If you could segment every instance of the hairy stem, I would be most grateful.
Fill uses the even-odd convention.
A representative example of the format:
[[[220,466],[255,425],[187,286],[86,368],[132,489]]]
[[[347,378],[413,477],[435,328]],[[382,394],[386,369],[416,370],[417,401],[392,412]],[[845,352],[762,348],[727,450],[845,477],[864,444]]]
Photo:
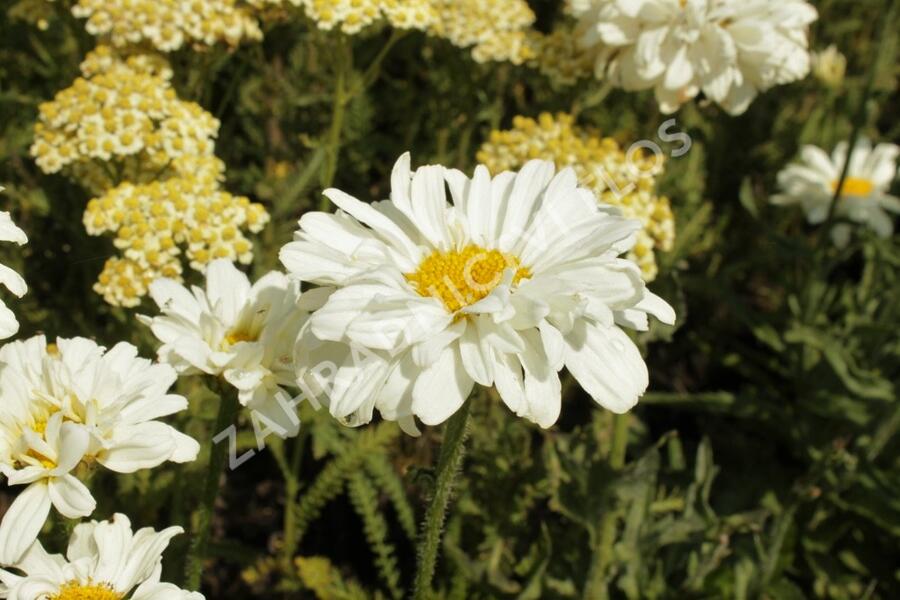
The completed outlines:
[[[440,451],[436,472],[434,494],[425,516],[418,548],[418,563],[414,586],[414,599],[424,600],[433,596],[432,583],[439,546],[447,509],[455,478],[461,466],[465,451],[465,440],[471,401],[466,401],[463,405],[447,422],[444,433],[444,438]]]
[[[218,496],[220,480],[226,464],[228,447],[226,440],[214,441],[215,436],[233,424],[240,405],[235,390],[223,389],[219,395],[219,409],[210,440],[210,447],[206,478],[195,521],[195,526],[185,568],[186,587],[190,590],[199,590],[203,567],[203,561],[206,555],[210,535],[211,523],[215,502]]]

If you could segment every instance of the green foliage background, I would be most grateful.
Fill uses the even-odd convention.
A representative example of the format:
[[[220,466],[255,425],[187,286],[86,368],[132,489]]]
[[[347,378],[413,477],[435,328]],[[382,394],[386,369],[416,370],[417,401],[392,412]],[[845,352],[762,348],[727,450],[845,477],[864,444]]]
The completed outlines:
[[[689,154],[669,161],[661,190],[671,197],[677,218],[676,248],[660,257],[662,274],[651,287],[677,307],[677,328],[658,327],[640,339],[651,369],[651,390],[628,419],[613,419],[569,382],[559,425],[545,431],[511,415],[492,393],[475,398],[467,454],[448,520],[436,579],[443,598],[900,598],[900,451],[895,434],[898,426],[900,244],[859,231],[849,248],[839,252],[797,212],[768,205],[775,174],[807,142],[828,148],[851,135],[856,114],[863,133],[876,140],[900,143],[896,50],[898,23],[882,1],[824,0],[812,36],[814,49],[833,43],[848,57],[847,78],[838,90],[811,78],[764,93],[741,117],[729,117],[713,106],[688,104],[674,118],[694,142]],[[467,52],[416,33],[397,40],[369,87],[349,101],[333,147],[336,72],[341,61],[354,65],[347,87],[365,84],[363,72],[392,34],[378,29],[353,38],[321,33],[299,17],[268,25],[263,43],[172,54],[179,96],[197,101],[223,121],[216,152],[227,163],[227,189],[265,203],[274,221],[258,238],[254,275],[278,267],[277,251],[290,237],[299,214],[323,206],[320,191],[328,182],[362,198],[386,198],[390,166],[408,148],[417,164],[436,162],[471,170],[476,150],[492,129],[508,127],[513,116],[570,109],[598,92],[599,81],[558,89],[528,67],[473,63]],[[209,598],[404,598],[414,571],[417,526],[433,486],[432,470],[442,431],[434,427],[419,439],[407,438],[390,422],[351,431],[305,406],[303,431],[297,440],[276,442],[229,477],[213,525],[214,544],[203,588]],[[154,342],[134,318],[136,311],[112,308],[90,289],[112,248],[108,239],[87,237],[81,223],[87,193],[61,177],[42,175],[27,155],[39,104],[73,82],[83,55],[96,43],[60,3],[24,0],[0,8],[0,183],[7,188],[0,201],[31,238],[28,246],[0,248],[0,261],[25,274],[30,293],[12,304],[22,323],[21,335],[89,336],[108,344],[127,339],[151,356]],[[185,524],[189,529],[205,456],[195,464],[124,476],[95,473],[91,484],[103,517],[122,509],[139,525]],[[662,120],[651,95],[613,91],[600,105],[583,107],[578,120],[626,142],[653,137]],[[216,400],[201,380],[183,379],[178,386],[193,402],[183,425],[200,440],[209,440]],[[545,31],[562,17],[558,1],[532,1]],[[186,537],[174,549],[165,576],[177,583]],[[255,446],[250,428],[244,428],[243,447]],[[882,25],[888,33],[880,49],[876,43]],[[63,539],[59,523],[47,535]]]

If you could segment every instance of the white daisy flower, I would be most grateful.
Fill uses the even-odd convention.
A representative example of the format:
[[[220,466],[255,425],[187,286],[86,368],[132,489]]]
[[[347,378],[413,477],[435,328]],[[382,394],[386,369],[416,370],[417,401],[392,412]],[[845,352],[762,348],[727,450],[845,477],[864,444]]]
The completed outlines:
[[[759,91],[806,77],[810,67],[807,28],[817,17],[817,11],[804,0],[784,0],[778,3],[767,0],[570,0],[570,10],[581,20],[582,46],[597,49],[597,76],[606,74],[614,84],[631,91],[654,89],[661,111],[669,114],[701,92],[733,115],[743,113]]]
[[[188,374],[200,372],[223,377],[238,390],[240,403],[260,412],[292,435],[296,435],[298,427],[296,418],[286,414],[281,401],[288,395],[285,388],[294,387],[293,347],[300,328],[307,319],[310,310],[321,304],[320,294],[300,294],[300,286],[281,272],[270,272],[251,286],[248,277],[227,260],[215,260],[207,268],[205,290],[195,287],[189,290],[177,282],[165,278],[156,280],[150,287],[151,296],[161,310],[161,316],[140,318],[163,344],[158,351],[159,359],[172,365],[179,373]]]
[[[531,161],[518,173],[505,172],[493,177],[480,165],[471,180],[460,171],[427,165],[411,174],[409,153],[398,159],[391,177],[391,200],[367,204],[333,188],[324,192],[341,210],[336,214],[313,212],[301,217],[295,239],[281,250],[281,259],[290,274],[301,280],[338,288],[311,317],[309,334],[323,341],[322,347],[307,352],[340,365],[327,390],[330,412],[355,423],[368,422],[375,407],[385,418],[399,420],[408,431],[414,430],[413,415],[429,426],[443,422],[462,405],[475,384],[495,386],[510,410],[547,428],[557,420],[561,398],[558,372],[564,365],[598,403],[618,413],[630,410],[648,385],[648,370],[636,346],[619,326],[647,329],[647,312],[670,324],[676,319],[672,307],[646,289],[637,265],[617,256],[630,248],[641,223],[619,217],[611,207],[599,205],[592,192],[579,186],[571,168],[556,172],[551,162]],[[350,345],[350,360],[342,362],[333,342]],[[301,380],[317,365],[298,360]],[[300,346],[317,343],[301,337]],[[452,203],[447,204],[446,187],[450,188]]]
[[[24,231],[14,224],[9,213],[4,211],[0,211],[0,241],[14,242],[19,245],[27,244],[28,238]],[[27,291],[27,284],[20,275],[5,265],[0,264],[0,283],[18,297],[22,297]],[[0,339],[9,338],[18,332],[19,324],[13,312],[0,299]],[[0,192],[5,189],[0,185]]]
[[[195,460],[199,447],[196,441],[157,419],[187,408],[185,397],[166,393],[177,377],[169,365],[152,364],[149,360],[138,358],[136,347],[123,342],[108,350],[85,338],[61,339],[49,347],[42,335],[23,341],[12,342],[0,349],[0,470],[11,485],[27,485],[11,505],[0,524],[0,564],[14,564],[36,538],[52,506],[68,519],[91,515],[96,505],[90,492],[73,473],[76,466],[96,464],[123,474],[154,467],[165,461],[184,462]]]
[[[181,527],[170,527],[159,532],[147,527],[133,533],[129,519],[124,514],[115,514],[111,522],[97,522],[83,523],[76,526],[70,539],[66,555],[49,554],[39,542],[34,542],[18,563],[10,571],[0,570],[0,578],[6,589],[0,588],[0,597],[17,600],[203,600],[203,594],[183,590],[174,585],[160,581],[162,554],[173,537],[183,532]]]
[[[900,199],[887,193],[897,171],[897,159],[900,154],[900,146],[886,143],[879,144],[873,148],[869,140],[862,138],[852,153],[848,172],[835,208],[835,216],[869,227],[885,239],[893,234],[894,226],[889,212],[900,213]],[[771,203],[778,205],[800,204],[810,224],[820,224],[826,220],[848,153],[848,142],[841,142],[835,148],[831,156],[817,146],[807,145],[802,148],[799,162],[787,166],[776,176],[782,193],[772,196]],[[839,248],[847,245],[851,231],[849,223],[839,223],[832,228],[832,239]]]

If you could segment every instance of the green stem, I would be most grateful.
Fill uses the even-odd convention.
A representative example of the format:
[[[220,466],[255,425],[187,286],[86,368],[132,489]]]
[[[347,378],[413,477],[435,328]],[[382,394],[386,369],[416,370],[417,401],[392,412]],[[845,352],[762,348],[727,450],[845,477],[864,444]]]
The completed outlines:
[[[334,98],[331,123],[327,139],[325,161],[322,178],[322,187],[326,189],[332,185],[336,173],[341,144],[341,135],[343,128],[345,111],[349,98],[346,87],[346,79],[352,67],[352,53],[349,49],[344,35],[339,33],[337,65],[335,76],[335,83]],[[329,206],[327,198],[323,196],[320,205],[320,210],[327,211]]]
[[[606,572],[611,560],[613,545],[615,541],[617,516],[611,505],[601,518],[599,533],[599,540],[595,539],[594,550],[583,595],[584,600],[596,600],[608,598],[608,592],[606,584]],[[628,438],[629,414],[614,414],[612,425],[612,435],[609,459],[609,466],[613,471],[618,472],[624,469]]]
[[[407,31],[398,29],[394,29],[390,37],[370,64],[365,71],[359,84],[352,89],[349,95],[351,99],[372,85],[377,79],[380,73],[380,67],[387,55],[396,43],[406,35]]]
[[[418,563],[414,586],[414,600],[424,600],[433,596],[432,583],[439,546],[447,509],[455,478],[463,461],[467,426],[471,401],[466,401],[463,405],[447,422],[444,433],[444,438],[440,451],[436,472],[434,495],[425,515],[418,550]]]
[[[300,489],[300,480],[299,473],[306,436],[304,428],[296,439],[292,440],[292,450],[290,462],[286,462],[282,447],[279,462],[285,481],[284,536],[282,551],[282,565],[286,572],[290,572],[292,561],[296,552],[298,539],[297,532],[297,512],[295,508]]]
[[[353,70],[353,53],[346,36],[342,34],[338,35],[334,98],[331,123],[326,144],[326,153],[322,179],[322,188],[328,188],[334,183],[341,146],[341,136],[344,124],[346,108],[352,99],[372,85],[378,77],[381,65],[391,49],[407,33],[401,30],[394,30],[390,37],[366,69],[359,80],[352,87],[348,87],[348,79]],[[318,208],[323,211],[327,211],[329,207],[328,199],[323,197]]]
[[[228,442],[226,437],[217,443],[212,439],[234,423],[240,405],[235,391],[222,389],[219,396],[219,409],[210,440],[209,457],[206,478],[196,520],[191,545],[186,562],[185,573],[186,588],[190,590],[199,590],[203,567],[203,561],[206,556],[215,502],[218,496],[220,480],[228,458]]]

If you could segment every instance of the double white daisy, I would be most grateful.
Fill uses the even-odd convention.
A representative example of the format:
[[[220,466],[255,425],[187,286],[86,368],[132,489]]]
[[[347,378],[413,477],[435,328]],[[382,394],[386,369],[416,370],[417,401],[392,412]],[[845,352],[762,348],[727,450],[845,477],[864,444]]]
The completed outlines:
[[[894,228],[890,212],[900,213],[900,199],[887,193],[897,173],[897,159],[900,154],[900,146],[886,143],[879,144],[873,148],[868,139],[861,139],[852,153],[849,168],[834,210],[835,216],[868,227],[881,237],[887,238],[893,234]],[[807,145],[802,148],[799,161],[786,167],[777,176],[781,193],[772,196],[771,203],[778,205],[800,204],[810,224],[820,224],[827,218],[848,154],[848,142],[841,142],[835,148],[831,156],[817,146]],[[832,228],[832,239],[839,248],[847,245],[852,227],[847,223],[839,223]]]
[[[733,115],[744,112],[758,92],[805,77],[810,69],[807,28],[817,17],[817,11],[804,0],[784,0],[777,2],[766,0],[570,0],[570,9],[581,21],[582,45],[597,52],[596,67],[598,76],[608,76],[614,84],[631,91],[653,89],[661,110],[669,114],[701,92]]]
[[[28,238],[24,231],[14,224],[8,212],[0,211],[0,241],[14,242],[19,245],[27,244]],[[20,275],[5,265],[0,264],[0,283],[18,297],[22,297],[27,291],[27,284]],[[9,338],[18,331],[19,325],[15,316],[9,308],[0,299],[0,339]],[[0,186],[0,191],[4,190]]]
[[[181,374],[204,373],[223,377],[238,390],[241,404],[257,411],[292,435],[296,435],[298,428],[296,417],[286,413],[284,401],[290,399],[286,390],[295,386],[295,373],[293,365],[293,348],[300,329],[307,319],[310,310],[321,305],[321,294],[301,294],[298,282],[291,282],[284,273],[270,272],[251,285],[247,277],[228,260],[217,260],[208,265],[205,289],[194,287],[190,290],[175,281],[163,278],[150,285],[151,296],[161,310],[161,315],[141,318],[163,344],[158,351],[159,359],[171,365]]]
[[[166,392],[177,378],[173,368],[138,358],[136,347],[123,342],[108,350],[85,338],[61,339],[49,347],[42,335],[23,341],[12,342],[0,349],[0,470],[11,485],[27,485],[7,511],[0,526],[0,564],[15,564],[36,538],[52,506],[69,519],[91,515],[97,503],[75,474],[76,466],[98,464],[122,474],[154,467],[165,461],[185,462],[195,460],[199,447],[196,441],[157,419],[186,409],[186,398]]]
[[[0,579],[5,587],[0,586],[0,597],[12,600],[152,600],[203,600],[202,594],[179,589],[176,585],[160,582],[162,554],[173,537],[184,531],[179,527],[171,527],[158,532],[148,527],[133,533],[129,519],[124,514],[115,514],[111,522],[98,522],[82,523],[75,527],[65,556],[47,553],[39,541],[34,543],[11,571],[0,570]]]
[[[556,173],[551,162],[531,161],[518,173],[504,172],[493,177],[480,165],[471,179],[458,170],[426,165],[411,173],[408,153],[398,160],[391,176],[391,200],[367,204],[333,188],[324,192],[341,210],[335,214],[315,212],[302,216],[294,241],[282,248],[281,259],[290,274],[300,280],[337,288],[313,316],[298,347],[311,358],[338,363],[329,381],[320,381],[333,415],[358,423],[369,421],[376,407],[385,418],[398,420],[410,432],[415,430],[413,415],[429,426],[444,421],[461,406],[475,385],[495,386],[510,410],[547,428],[558,419],[561,399],[558,371],[565,366],[598,403],[618,413],[631,409],[648,385],[648,370],[636,346],[619,326],[646,330],[648,312],[668,324],[676,319],[670,305],[646,289],[638,267],[617,256],[630,249],[641,223],[619,217],[613,208],[599,204],[592,192],[579,186],[571,168]],[[319,365],[310,360],[297,361],[301,382]]]

